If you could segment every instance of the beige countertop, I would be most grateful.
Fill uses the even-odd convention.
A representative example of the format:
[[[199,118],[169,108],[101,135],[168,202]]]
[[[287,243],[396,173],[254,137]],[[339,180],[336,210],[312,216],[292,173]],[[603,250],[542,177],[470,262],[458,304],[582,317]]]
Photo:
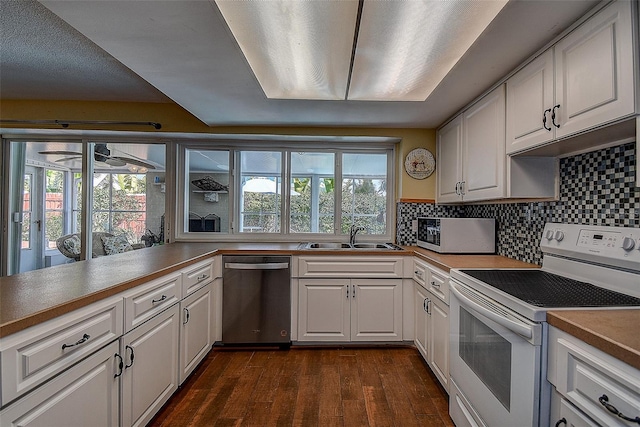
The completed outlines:
[[[249,254],[258,253],[304,255],[393,255],[408,256],[417,255],[447,272],[450,268],[467,267],[538,267],[533,265],[495,255],[443,255],[416,247],[405,247],[403,251],[382,250],[298,250],[299,242],[287,243],[177,243],[159,246],[52,267],[0,278],[0,337],[6,336],[124,291],[217,254]]]
[[[640,309],[614,309],[612,310],[582,310],[550,311],[546,314],[548,323],[564,331],[614,357],[640,370],[640,335],[637,329],[640,325]]]
[[[416,256],[421,258],[439,268],[447,272],[453,268],[539,268],[539,265],[527,263],[502,256],[496,255],[472,254],[459,255],[453,254],[442,254],[418,247],[404,247],[414,252]]]

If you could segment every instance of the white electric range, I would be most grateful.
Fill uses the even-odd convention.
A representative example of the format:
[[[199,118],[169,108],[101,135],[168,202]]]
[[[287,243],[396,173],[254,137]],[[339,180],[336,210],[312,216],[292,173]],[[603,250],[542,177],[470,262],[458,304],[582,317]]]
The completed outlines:
[[[451,303],[450,307],[451,353],[451,365],[450,414],[457,426],[544,426],[549,424],[550,386],[546,379],[547,355],[547,332],[546,313],[550,310],[640,308],[640,229],[636,228],[546,223],[540,245],[543,255],[542,269],[451,269]]]

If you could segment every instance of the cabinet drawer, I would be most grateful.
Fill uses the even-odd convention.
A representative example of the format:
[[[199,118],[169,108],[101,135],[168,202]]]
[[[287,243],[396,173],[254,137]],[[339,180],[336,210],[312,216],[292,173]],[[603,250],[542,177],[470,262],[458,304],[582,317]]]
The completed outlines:
[[[354,278],[358,277],[381,278],[402,278],[403,269],[402,258],[394,257],[329,257],[331,256],[323,257],[300,257],[298,261],[298,277],[345,277]]]
[[[4,405],[56,375],[93,352],[119,337],[123,332],[123,302],[121,297],[115,297],[91,305],[59,317],[50,321],[10,336],[2,340],[0,346],[0,361],[2,377],[1,404]]]
[[[213,260],[206,260],[206,261],[198,263],[182,271],[182,296],[185,297],[202,287],[204,285],[212,281],[214,277]]]
[[[119,343],[114,341],[27,395],[3,409],[0,413],[0,419],[3,427],[58,426],[82,426],[103,427],[119,425],[118,414],[118,389],[119,381],[114,376],[118,369],[114,355],[118,352]]]
[[[127,332],[143,323],[160,312],[177,302],[181,299],[181,273],[174,273],[135,288],[130,292],[125,295],[125,332]]]
[[[559,336],[554,344],[557,367],[557,372],[555,381],[557,390],[576,406],[601,425],[614,426],[626,426],[630,424],[608,410],[606,406],[610,406],[611,410],[615,409],[624,415],[631,418],[640,417],[640,371],[578,340],[573,339],[562,334],[552,334],[551,337]]]
[[[426,263],[414,259],[413,280],[418,283],[424,287],[426,287],[426,282],[428,278],[428,268]]]
[[[427,287],[429,291],[448,305],[449,303],[449,275],[439,270],[429,267],[429,273]]]

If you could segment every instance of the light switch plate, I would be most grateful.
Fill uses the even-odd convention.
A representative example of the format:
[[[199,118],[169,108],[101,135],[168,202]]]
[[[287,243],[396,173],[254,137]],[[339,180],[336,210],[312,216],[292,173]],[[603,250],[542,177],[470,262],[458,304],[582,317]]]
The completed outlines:
[[[412,223],[411,227],[413,232],[417,232],[418,230],[418,221],[419,220],[415,219],[411,221],[413,222]]]

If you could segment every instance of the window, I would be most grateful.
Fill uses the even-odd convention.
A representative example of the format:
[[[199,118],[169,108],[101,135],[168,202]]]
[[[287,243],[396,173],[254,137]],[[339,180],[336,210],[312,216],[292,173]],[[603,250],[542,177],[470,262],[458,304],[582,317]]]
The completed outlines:
[[[92,230],[96,232],[107,232],[119,235],[124,234],[131,243],[136,243],[145,232],[146,216],[146,174],[128,174],[94,173],[94,180]]]
[[[342,215],[341,230],[343,234],[348,233],[351,225],[362,226],[367,234],[386,234],[387,186],[387,178],[386,174],[387,164],[387,154],[352,154],[348,153],[343,155],[342,204]]]
[[[46,245],[45,249],[56,249],[56,240],[60,237],[65,234],[64,225],[64,213],[65,209],[64,200],[64,194],[65,172],[57,170],[45,169],[45,237]]]
[[[223,150],[205,150],[184,146],[185,188],[184,232],[196,238],[198,232],[219,232],[229,234],[229,241],[235,238],[231,236],[252,233],[257,235],[251,239],[266,240],[259,235],[278,234],[284,240],[298,240],[300,235],[335,236],[347,236],[352,225],[362,226],[367,234],[382,239],[392,239],[392,231],[388,225],[388,213],[392,209],[393,194],[389,192],[393,174],[392,148],[331,149],[315,144],[304,144],[300,147],[285,147],[278,149],[261,150],[257,148],[244,149],[240,145]],[[198,189],[194,183],[202,184],[201,180],[210,180],[225,187],[207,203],[202,201],[210,191]],[[187,238],[187,234],[179,234],[179,238]]]
[[[335,206],[335,153],[292,152],[291,158],[290,222],[289,227],[289,233],[333,233],[335,228],[334,224],[335,216],[334,210]]]
[[[239,198],[240,202],[240,232],[280,233],[282,194],[282,153],[269,151],[243,151],[239,153],[240,172],[240,183],[241,193]]]

